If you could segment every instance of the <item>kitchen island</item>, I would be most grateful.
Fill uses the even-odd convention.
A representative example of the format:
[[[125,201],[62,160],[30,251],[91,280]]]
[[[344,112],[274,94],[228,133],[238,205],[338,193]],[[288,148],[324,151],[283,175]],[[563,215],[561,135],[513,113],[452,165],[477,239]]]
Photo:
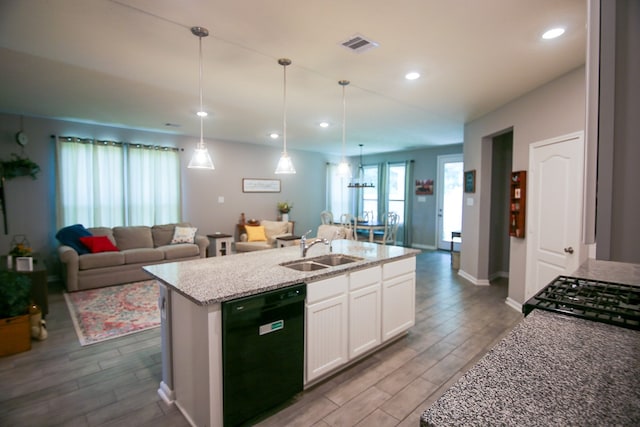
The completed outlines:
[[[421,415],[420,426],[463,425],[504,425],[523,426],[546,425],[640,425],[640,363],[638,357],[640,353],[640,331],[550,312],[534,309],[528,316]],[[640,284],[640,265],[589,260],[572,275],[579,277],[635,285]]]
[[[221,347],[223,332],[223,307],[226,302],[306,283],[305,317],[304,354],[304,387],[308,386],[342,369],[406,333],[415,321],[415,255],[420,252],[414,249],[343,240],[332,241],[333,254],[350,256],[354,262],[304,272],[290,268],[285,265],[302,259],[299,247],[290,247],[175,263],[148,266],[144,269],[161,281],[163,381],[158,392],[165,401],[174,402],[192,425],[222,426],[222,400],[223,356]],[[311,261],[329,253],[329,246],[316,245],[308,250],[306,260]]]

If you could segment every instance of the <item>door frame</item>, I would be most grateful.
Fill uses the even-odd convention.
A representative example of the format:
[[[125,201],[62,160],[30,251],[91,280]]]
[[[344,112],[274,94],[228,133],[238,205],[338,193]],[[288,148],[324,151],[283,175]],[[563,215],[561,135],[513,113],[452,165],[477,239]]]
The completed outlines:
[[[435,216],[436,214],[435,229],[435,245],[437,249],[450,250],[450,240],[441,240],[442,222],[442,208],[444,201],[444,163],[460,162],[464,164],[464,156],[462,152],[458,154],[437,155],[437,169],[436,190],[437,198]],[[454,250],[460,250],[460,243],[454,243]],[[463,203],[463,199],[460,200],[461,206]]]

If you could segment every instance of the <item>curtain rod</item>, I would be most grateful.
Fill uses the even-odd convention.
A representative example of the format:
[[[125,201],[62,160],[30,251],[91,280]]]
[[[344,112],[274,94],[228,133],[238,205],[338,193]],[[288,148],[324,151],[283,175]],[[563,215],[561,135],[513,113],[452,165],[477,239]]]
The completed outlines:
[[[113,145],[130,146],[136,148],[163,150],[167,151],[171,150],[179,152],[185,150],[182,148],[155,145],[151,144],[143,144],[137,143],[116,141],[106,140],[100,140],[89,138],[85,138],[65,136],[57,136],[52,133],[51,138],[56,138],[60,140],[65,140],[68,142],[74,142],[79,143],[92,144],[97,143],[105,145]]]

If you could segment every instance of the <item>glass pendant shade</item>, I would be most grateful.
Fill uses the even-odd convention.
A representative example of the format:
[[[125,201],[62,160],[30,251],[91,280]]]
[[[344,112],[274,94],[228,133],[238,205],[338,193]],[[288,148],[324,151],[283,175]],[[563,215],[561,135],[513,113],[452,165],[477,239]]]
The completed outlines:
[[[283,152],[278,162],[277,167],[274,174],[296,174],[296,171],[294,167],[291,159],[287,153]]]
[[[286,67],[292,63],[290,59],[282,58],[277,61],[278,63],[283,66],[284,71],[283,110],[283,151],[276,168],[275,174],[296,174],[296,171],[293,165],[292,161],[287,152],[286,141],[286,120],[287,98],[286,88],[287,84],[286,75]]]
[[[350,165],[346,160],[347,159],[343,159],[338,166],[338,176],[341,177],[346,178],[350,178],[352,177]]]
[[[206,146],[199,146],[195,148],[195,149],[191,159],[188,165],[188,168],[193,169],[208,169],[212,170],[215,169],[211,158]]]
[[[200,120],[200,140],[195,149],[191,159],[188,165],[188,168],[193,169],[207,169],[211,170],[215,169],[211,158],[203,139],[203,120],[206,115],[203,108],[203,100],[202,77],[203,73],[202,58],[202,37],[206,37],[209,33],[207,29],[203,27],[192,27],[190,32],[199,38],[199,88],[200,108],[197,114]]]

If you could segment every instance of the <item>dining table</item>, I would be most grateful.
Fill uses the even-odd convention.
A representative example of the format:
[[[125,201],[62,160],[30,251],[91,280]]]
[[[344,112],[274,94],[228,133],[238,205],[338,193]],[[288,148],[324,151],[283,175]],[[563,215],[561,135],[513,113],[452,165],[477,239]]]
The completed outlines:
[[[380,230],[384,231],[385,227],[385,222],[371,222],[367,221],[363,222],[358,221],[355,227],[357,232],[357,230],[361,230],[368,231],[369,238],[369,242],[374,242],[374,232]],[[356,240],[357,238],[357,233],[356,234]]]

